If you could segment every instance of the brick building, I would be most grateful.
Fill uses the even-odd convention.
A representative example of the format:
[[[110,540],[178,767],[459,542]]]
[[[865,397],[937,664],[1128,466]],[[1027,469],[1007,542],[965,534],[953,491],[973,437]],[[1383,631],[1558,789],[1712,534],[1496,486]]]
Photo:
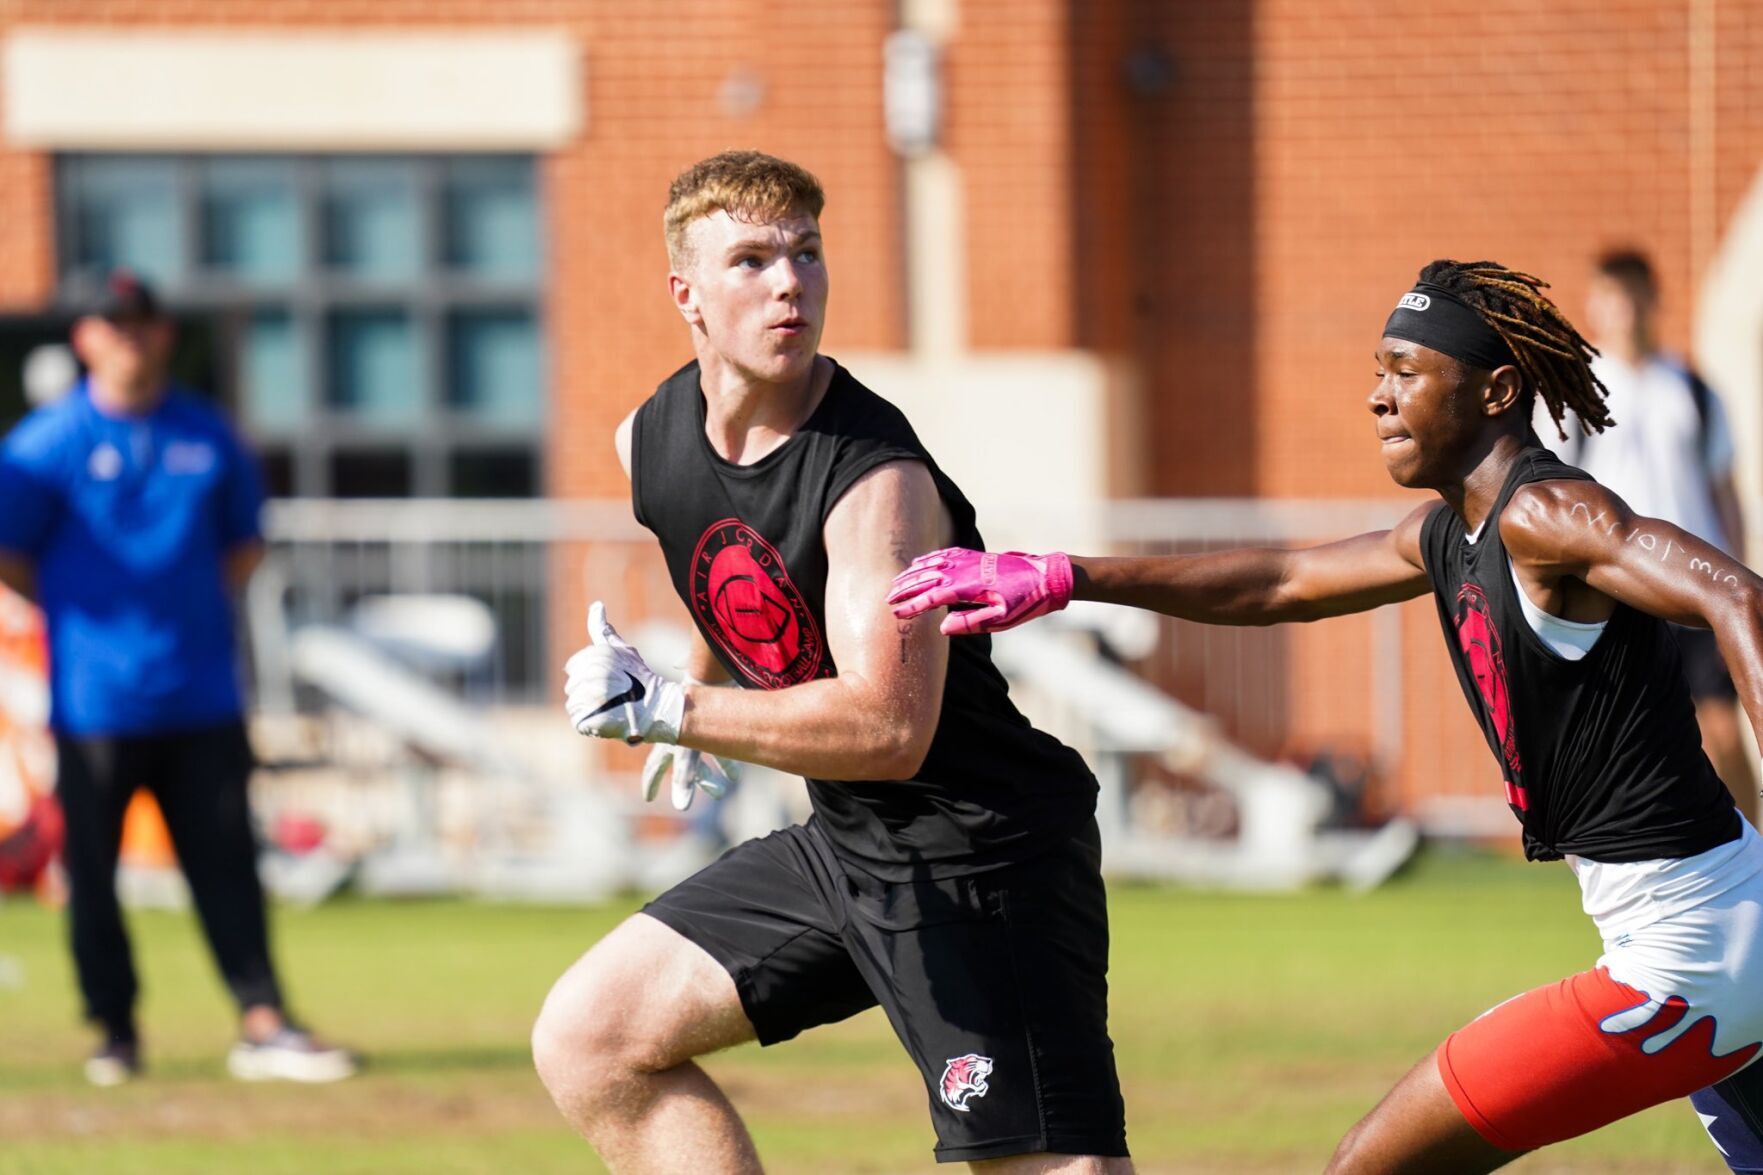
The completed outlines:
[[[659,210],[666,182],[685,163],[726,146],[753,145],[803,161],[825,181],[834,306],[825,347],[911,411],[935,451],[985,508],[1049,520],[1021,541],[1080,543],[1097,504],[1112,497],[1388,498],[1364,408],[1377,325],[1420,265],[1435,256],[1489,256],[1551,278],[1570,315],[1581,301],[1585,258],[1609,242],[1644,243],[1662,266],[1668,343],[1693,354],[1728,396],[1755,505],[1763,450],[1763,12],[1745,0],[1449,0],[1418,7],[1366,0],[820,0],[495,0],[3,0],[0,20],[0,396],[17,350],[48,329],[41,318],[92,264],[129,260],[152,273],[198,326],[207,365],[289,494],[621,496],[624,482],[609,452],[612,425],[688,352],[664,293]],[[1267,642],[1281,684],[1259,716],[1215,702],[1262,749],[1367,737],[1368,628],[1344,622]],[[1400,614],[1398,776],[1420,792],[1484,754],[1461,716],[1425,609]],[[903,28],[938,50],[939,132],[930,151],[890,146],[883,44]]]

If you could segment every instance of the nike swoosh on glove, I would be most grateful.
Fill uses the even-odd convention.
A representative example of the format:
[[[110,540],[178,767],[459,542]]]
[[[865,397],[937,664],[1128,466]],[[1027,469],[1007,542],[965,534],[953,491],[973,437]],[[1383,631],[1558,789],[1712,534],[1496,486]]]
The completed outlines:
[[[736,763],[731,760],[726,766],[715,756],[698,750],[663,744],[654,747],[648,755],[642,774],[642,794],[645,802],[652,802],[658,793],[662,779],[671,775],[671,799],[674,809],[683,812],[691,807],[696,790],[702,790],[713,799],[721,800],[733,786]]]
[[[685,702],[683,687],[660,676],[644,660],[639,652],[619,636],[607,619],[602,602],[593,601],[588,614],[589,644],[572,655],[566,663],[565,706],[576,732],[587,736],[620,739],[633,744],[645,742],[674,743],[679,737]]]
[[[1035,618],[1064,608],[1070,601],[1074,585],[1069,557],[1059,551],[1040,556],[1017,552],[993,553],[950,547],[918,557],[895,578],[887,600],[897,618],[909,619],[939,607],[953,607],[940,624],[940,631],[948,636],[994,633],[1012,628]]]

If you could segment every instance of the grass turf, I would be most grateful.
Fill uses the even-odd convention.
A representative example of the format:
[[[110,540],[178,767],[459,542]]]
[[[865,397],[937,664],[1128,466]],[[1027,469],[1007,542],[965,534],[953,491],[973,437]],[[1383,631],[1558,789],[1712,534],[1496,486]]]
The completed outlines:
[[[391,1173],[563,1172],[597,1168],[556,1114],[529,1068],[526,1031],[552,979],[636,903],[579,908],[347,901],[308,911],[276,911],[276,951],[297,1009],[325,1033],[363,1049],[371,1066],[359,1079],[332,1087],[242,1086],[226,1078],[221,1061],[233,1031],[227,1003],[190,916],[157,912],[133,914],[150,1076],[121,1090],[89,1090],[78,1070],[90,1040],[81,1026],[59,916],[19,901],[0,906],[0,1171],[8,1175]],[[1502,998],[1591,964],[1599,948],[1565,868],[1433,851],[1395,883],[1363,897],[1328,891],[1278,897],[1245,897],[1137,887],[1113,888],[1112,1026],[1127,1097],[1130,1139],[1142,1171],[1291,1173],[1319,1169],[1340,1133],[1447,1032]],[[745,1114],[773,1171],[892,1172],[931,1168],[925,1094],[879,1013],[871,1012],[769,1051],[743,1047],[707,1064]],[[1515,1164],[1520,1173],[1725,1171],[1686,1103],[1664,1106]]]

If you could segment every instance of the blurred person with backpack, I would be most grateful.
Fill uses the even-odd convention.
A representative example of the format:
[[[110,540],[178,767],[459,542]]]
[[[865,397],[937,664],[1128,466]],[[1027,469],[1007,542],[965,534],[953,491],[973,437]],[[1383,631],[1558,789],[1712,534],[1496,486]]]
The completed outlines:
[[[1595,263],[1586,305],[1587,337],[1599,351],[1591,366],[1608,391],[1606,403],[1617,427],[1589,435],[1571,413],[1562,423],[1566,438],[1546,418],[1535,421],[1539,438],[1569,463],[1582,468],[1629,503],[1638,513],[1670,521],[1745,563],[1745,530],[1733,479],[1734,443],[1722,400],[1686,361],[1662,351],[1657,339],[1658,280],[1646,254],[1627,248],[1604,252]],[[1759,815],[1758,790],[1744,743],[1737,691],[1710,630],[1674,625],[1706,752],[1743,813],[1755,823]]]

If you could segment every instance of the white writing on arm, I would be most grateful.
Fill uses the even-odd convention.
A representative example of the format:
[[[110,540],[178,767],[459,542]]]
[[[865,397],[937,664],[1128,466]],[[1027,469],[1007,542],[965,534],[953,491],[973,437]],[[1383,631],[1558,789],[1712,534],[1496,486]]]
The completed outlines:
[[[1649,552],[1657,551],[1660,563],[1667,562],[1674,549],[1681,554],[1689,554],[1668,537],[1661,548],[1660,537],[1643,530],[1630,532],[1623,540],[1625,544],[1634,544]],[[1739,587],[1739,577],[1728,569],[1698,556],[1689,555],[1688,569],[1690,573],[1705,576],[1711,582]],[[1583,515],[1581,524],[1587,528],[1600,530],[1607,534],[1613,534],[1617,527],[1617,522],[1606,520],[1609,511],[1600,511],[1595,517],[1584,502],[1574,502],[1570,509],[1571,519]]]

